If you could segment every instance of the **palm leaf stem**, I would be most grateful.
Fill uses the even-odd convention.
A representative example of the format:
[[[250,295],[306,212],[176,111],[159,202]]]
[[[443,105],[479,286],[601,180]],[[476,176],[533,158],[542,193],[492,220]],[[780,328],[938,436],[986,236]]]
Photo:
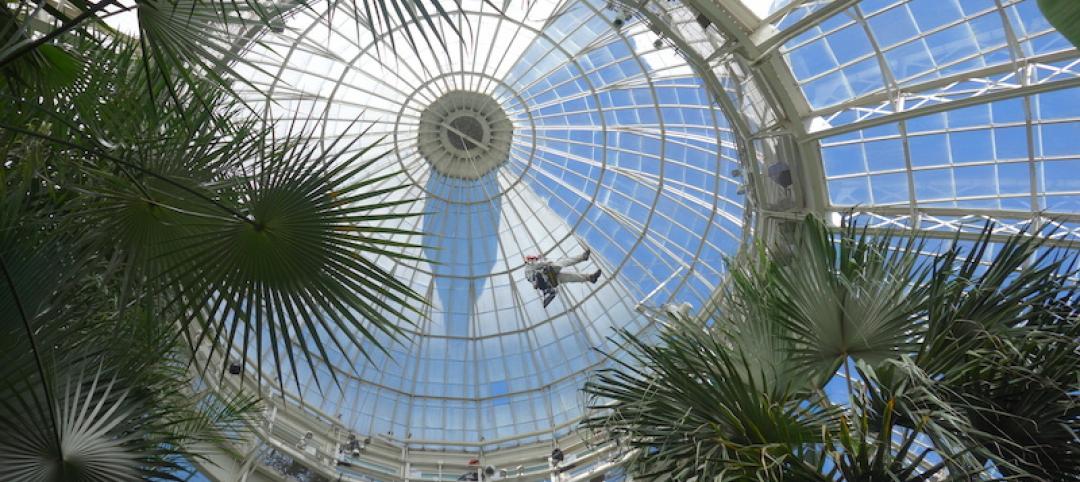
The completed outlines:
[[[57,406],[52,395],[47,376],[30,323],[6,264],[0,255],[0,268],[17,309],[33,353],[42,383],[41,385],[49,407],[48,411],[54,433],[53,441],[56,446],[58,456],[62,456],[63,450],[60,444],[59,434],[55,432],[60,426],[56,418],[55,410]],[[58,464],[61,470],[60,479],[64,479],[64,464]]]
[[[88,10],[84,11],[79,15],[62,24],[60,27],[37,39],[24,43],[10,52],[0,59],[0,68],[4,67],[22,55],[28,52],[77,27],[84,21],[102,10],[106,7],[113,4],[113,0],[102,0]]]

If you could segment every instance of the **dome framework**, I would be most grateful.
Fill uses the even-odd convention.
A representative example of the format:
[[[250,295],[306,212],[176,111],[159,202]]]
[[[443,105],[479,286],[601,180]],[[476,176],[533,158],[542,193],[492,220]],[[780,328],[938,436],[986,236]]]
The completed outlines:
[[[518,446],[542,455],[551,439],[568,439],[581,406],[575,392],[587,370],[602,366],[602,359],[580,354],[603,344],[605,329],[629,318],[632,330],[647,330],[653,321],[635,307],[685,301],[702,308],[721,279],[721,258],[753,236],[782,247],[791,222],[811,213],[834,219],[850,210],[874,229],[914,228],[932,237],[974,236],[986,220],[995,221],[997,234],[1027,230],[1049,234],[1054,244],[1072,243],[1080,233],[1080,142],[1080,55],[1040,17],[1035,0],[832,0],[777,0],[764,7],[733,0],[687,0],[612,3],[560,2],[544,15],[528,10],[498,14],[480,5],[453,18],[476,29],[454,61],[380,63],[378,70],[401,70],[401,83],[432,90],[424,96],[361,89],[353,96],[340,93],[361,82],[348,78],[361,59],[375,59],[357,41],[355,58],[337,53],[327,58],[342,63],[320,74],[316,59],[328,53],[311,38],[334,34],[331,22],[299,12],[288,29],[303,34],[268,41],[289,51],[285,61],[267,54],[263,62],[280,70],[264,84],[298,99],[272,115],[314,111],[331,140],[360,108],[406,120],[373,117],[372,139],[385,135],[398,153],[395,161],[429,207],[446,214],[420,221],[443,251],[440,266],[399,266],[400,273],[433,299],[469,300],[462,306],[433,306],[425,323],[409,330],[422,341],[391,353],[410,361],[401,368],[362,369],[335,400],[310,400],[310,410],[363,433],[385,434],[388,443],[422,453],[426,450],[507,452]],[[423,107],[457,91],[477,92],[495,98],[513,126],[505,165],[486,161],[473,178],[437,168],[409,144],[424,136]],[[598,290],[571,294],[560,314],[535,316],[529,290],[520,283],[521,256],[535,249],[554,257],[575,254],[580,240],[598,250],[611,280]],[[530,32],[538,53],[511,45],[489,64],[478,38],[493,41],[507,31]],[[484,125],[462,121],[435,141],[454,148],[485,142]],[[633,248],[609,252],[621,237],[599,234],[611,226],[632,227]],[[605,69],[634,60],[639,69],[605,78]],[[633,105],[655,110],[654,117],[621,118]],[[505,376],[518,367],[533,367],[521,385]],[[717,155],[708,165],[693,161],[711,148]],[[547,351],[562,332],[573,342]],[[702,223],[679,217],[700,207]],[[543,71],[539,76],[508,66],[525,64]],[[720,235],[721,242],[697,233],[703,227]],[[638,258],[644,251],[661,261],[650,264]],[[572,17],[570,6],[583,6],[583,17]],[[664,148],[642,147],[659,137]],[[624,196],[644,189],[655,197]],[[639,89],[652,95],[639,105]],[[624,163],[624,153],[640,158]],[[683,88],[694,92],[686,103]]]
[[[277,102],[265,104],[265,117],[284,120],[313,119],[326,141],[360,135],[390,152],[378,165],[390,176],[385,183],[411,186],[396,199],[421,199],[423,216],[389,228],[422,231],[424,236],[401,240],[425,246],[416,252],[433,263],[380,260],[433,303],[420,319],[401,323],[408,339],[404,345],[387,344],[392,352],[351,370],[348,363],[357,353],[335,353],[324,363],[348,380],[340,393],[318,394],[312,376],[302,372],[300,389],[283,388],[290,397],[304,396],[305,404],[361,434],[377,434],[413,447],[471,451],[533,444],[568,435],[583,411],[578,389],[589,371],[607,363],[593,348],[610,348],[613,328],[647,331],[654,321],[640,308],[674,301],[703,305],[722,276],[722,260],[741,246],[745,213],[737,180],[727,175],[739,164],[730,128],[696,75],[673,50],[652,45],[655,35],[640,22],[616,30],[611,22],[618,13],[597,2],[529,3],[498,12],[479,0],[449,14],[466,39],[458,51],[414,50],[399,44],[392,59],[369,38],[356,39],[347,14],[299,10],[288,20],[285,32],[267,35],[245,55],[265,72],[250,72],[249,79]],[[587,247],[594,253],[582,270],[601,269],[606,277],[595,285],[567,287],[547,310],[523,276],[524,255],[536,253],[552,258],[575,256]]]

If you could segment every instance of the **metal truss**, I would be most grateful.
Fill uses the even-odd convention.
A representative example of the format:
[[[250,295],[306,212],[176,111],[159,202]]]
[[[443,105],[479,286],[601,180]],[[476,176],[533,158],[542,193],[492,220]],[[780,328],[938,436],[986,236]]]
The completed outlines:
[[[1012,29],[1004,9],[1019,3],[1015,0],[997,0],[989,7],[1001,13],[1012,61],[911,84],[901,84],[889,75],[889,67],[883,64],[881,48],[875,50],[885,76],[883,88],[818,110],[811,107],[784,57],[783,45],[835,16],[845,13],[868,29],[857,0],[794,0],[763,20],[746,15],[746,7],[738,0],[683,0],[686,7],[708,16],[728,44],[706,57],[738,66],[763,92],[777,118],[776,124],[759,126],[750,141],[790,136],[797,147],[795,163],[789,160],[802,193],[786,206],[758,205],[753,208],[762,219],[790,220],[811,212],[821,215],[849,212],[852,207],[832,205],[828,200],[826,181],[822,166],[820,142],[825,139],[884,125],[898,124],[906,144],[904,121],[922,116],[1005,99],[1024,98],[1026,106],[1033,95],[1080,86],[1080,55],[1073,49],[1025,57],[1017,33]],[[857,206],[858,213],[880,227],[916,228],[932,236],[970,233],[971,226],[990,220],[996,223],[995,233],[1003,236],[1025,230],[1048,235],[1052,244],[1071,246],[1077,238],[1076,213],[922,207],[915,200],[910,155],[905,148],[910,196],[909,206]],[[797,10],[803,10],[794,22],[784,21]],[[1031,153],[1028,162],[1033,166],[1042,159]],[[1033,121],[1028,107],[1027,122],[1030,131]],[[1039,195],[1032,177],[1032,197]],[[734,118],[747,112],[728,113]]]

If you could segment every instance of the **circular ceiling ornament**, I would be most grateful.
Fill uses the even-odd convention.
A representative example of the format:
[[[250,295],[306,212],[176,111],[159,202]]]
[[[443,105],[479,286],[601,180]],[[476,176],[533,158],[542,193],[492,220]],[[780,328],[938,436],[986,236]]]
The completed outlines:
[[[513,134],[513,126],[500,104],[491,96],[481,93],[462,90],[456,90],[444,94],[424,109],[421,113],[417,147],[421,155],[436,171],[451,178],[468,179],[479,179],[506,162],[509,157],[510,147]]]

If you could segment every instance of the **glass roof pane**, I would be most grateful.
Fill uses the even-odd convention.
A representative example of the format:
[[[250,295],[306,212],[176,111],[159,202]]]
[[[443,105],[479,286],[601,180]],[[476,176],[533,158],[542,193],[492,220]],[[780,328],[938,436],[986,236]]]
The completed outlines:
[[[788,40],[781,48],[810,106],[825,115],[829,124],[835,126],[894,111],[894,95],[887,95],[891,90],[919,104],[944,102],[959,96],[980,95],[988,92],[987,83],[994,89],[1014,88],[1027,80],[1017,80],[1018,67],[1025,62],[1037,63],[1049,55],[1057,55],[1072,48],[1044,19],[1034,0],[1005,0],[1003,10],[990,2],[970,2],[958,0],[892,0],[888,1],[863,1],[826,19]],[[787,26],[782,19],[776,26],[782,29]]]
[[[1076,152],[1077,115],[1080,56],[1044,19],[1035,0],[970,1],[960,0],[867,0],[841,5],[834,2],[792,2],[768,18],[790,73],[756,69],[756,73],[781,77],[764,81],[783,86],[789,73],[798,87],[779,105],[806,106],[808,113],[800,115],[811,139],[819,142],[827,205],[837,209],[860,205],[880,212],[883,220],[925,216],[946,220],[936,225],[953,226],[944,212],[976,210],[996,219],[1032,219],[1038,212],[1071,216],[1077,211]]]
[[[1070,213],[1080,211],[1077,195],[1080,190],[1080,148],[1075,141],[1080,135],[1080,114],[1069,106],[1080,105],[1080,88],[1072,88],[966,107],[824,139],[821,149],[831,203],[840,206],[916,205],[922,207],[955,207],[1033,212]],[[1030,123],[1024,116],[1030,111]]]

